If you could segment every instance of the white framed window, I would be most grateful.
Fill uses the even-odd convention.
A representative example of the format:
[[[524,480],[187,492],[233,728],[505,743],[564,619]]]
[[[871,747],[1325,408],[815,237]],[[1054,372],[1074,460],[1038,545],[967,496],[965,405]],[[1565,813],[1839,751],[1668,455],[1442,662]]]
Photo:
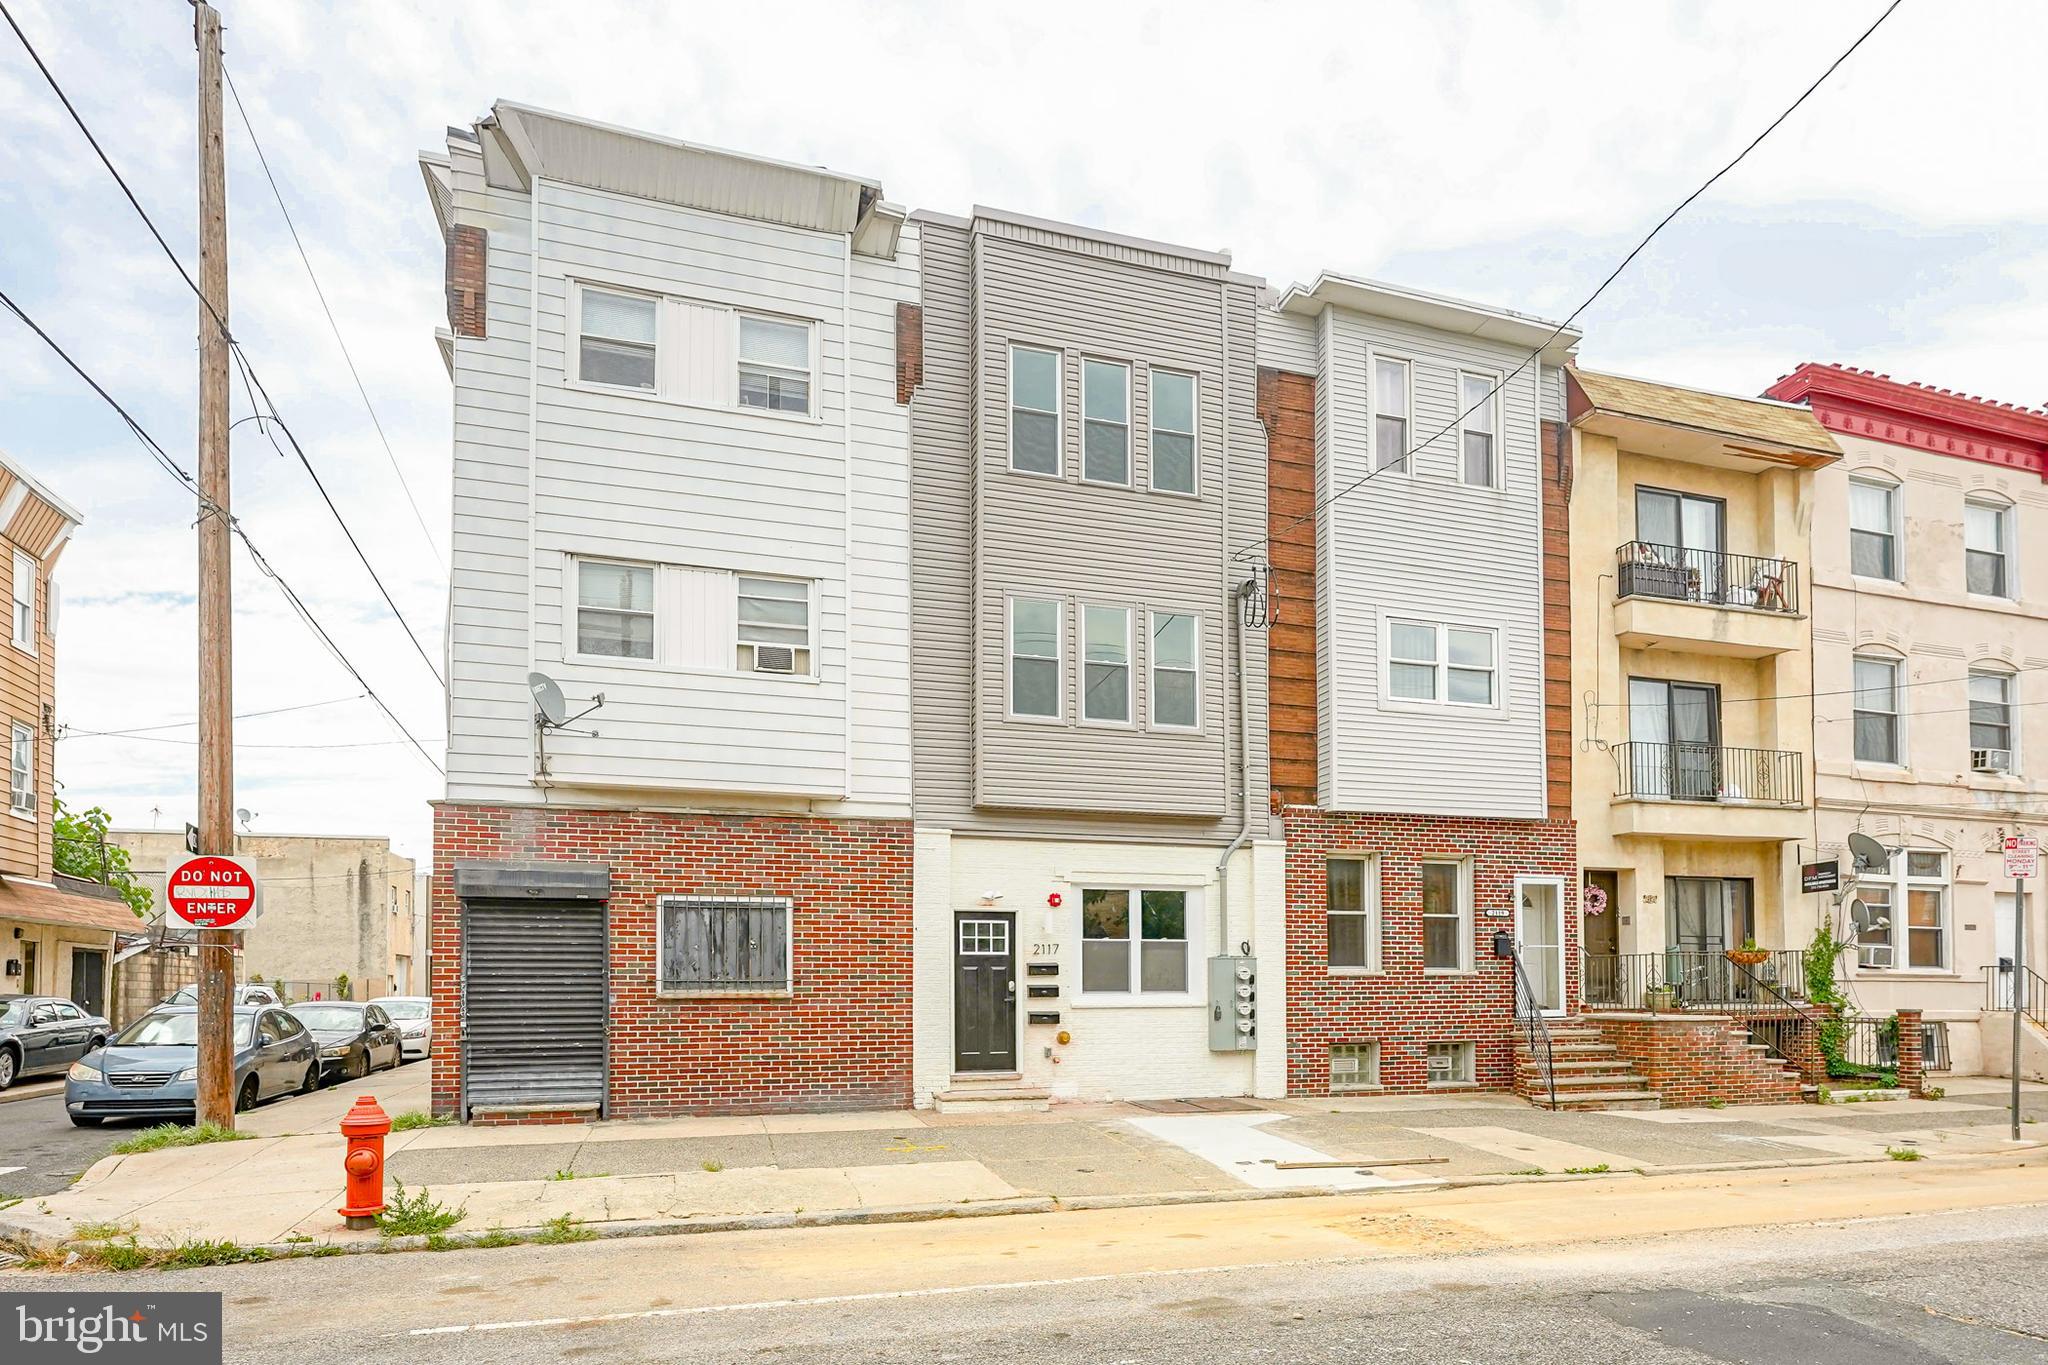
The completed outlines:
[[[1081,717],[1084,721],[1112,724],[1128,724],[1132,718],[1131,615],[1130,608],[1084,605],[1081,609],[1082,626]]]
[[[15,646],[31,653],[37,650],[35,602],[37,582],[37,561],[25,552],[15,550],[12,561],[12,641]]]
[[[1981,497],[1972,497],[1965,502],[1966,581],[1968,593],[2003,598],[2017,598],[2017,582],[2012,570],[2012,527],[2014,508],[2008,503]]]
[[[1375,1042],[1357,1043],[1332,1043],[1329,1049],[1330,1080],[1329,1089],[1332,1094],[1379,1089],[1379,1045]]]
[[[1969,703],[1969,742],[1972,769],[1976,771],[2010,772],[2015,770],[2014,758],[2016,749],[2014,675],[2000,670],[1971,669],[1968,679]]]
[[[1498,633],[1494,629],[1390,618],[1387,622],[1387,695],[1391,700],[1491,708],[1498,704]]]
[[[580,559],[575,561],[576,595],[575,625],[576,653],[591,657],[651,660],[655,659],[655,567],[651,565]]]
[[[1849,481],[1851,570],[1856,576],[1897,581],[1903,580],[1898,527],[1900,500],[1897,484],[1869,477],[1852,477]]]
[[[1859,968],[1946,971],[1949,965],[1949,855],[1941,850],[1895,849],[1889,869],[1881,874],[1858,870],[1856,894],[1866,909],[1856,932]]]
[[[660,994],[788,994],[792,987],[793,928],[792,900],[775,896],[695,896],[667,895],[658,897]]]
[[[1858,762],[1904,765],[1904,751],[1899,693],[1900,662],[1891,658],[1858,655],[1853,660],[1854,692],[1853,715],[1854,739],[1854,757]]]
[[[1082,362],[1082,405],[1083,409],[1082,474],[1084,481],[1128,485],[1130,481],[1130,419],[1131,369],[1130,365],[1086,358]]]
[[[1434,1086],[1472,1084],[1474,1077],[1474,1043],[1468,1042],[1430,1042],[1426,1048],[1426,1084]]]
[[[1461,480],[1468,485],[1494,488],[1499,482],[1498,455],[1498,396],[1495,391],[1496,381],[1491,377],[1460,371],[1459,387]]]
[[[576,376],[581,382],[651,392],[657,388],[658,298],[581,285],[578,290],[579,332]]]
[[[1154,611],[1149,613],[1150,655],[1150,721],[1152,728],[1180,730],[1200,729],[1201,711],[1199,617],[1189,613]]]
[[[1195,375],[1154,369],[1150,374],[1150,479],[1153,490],[1192,495],[1198,492],[1197,394],[1199,385]]]
[[[1425,972],[1463,972],[1471,970],[1473,908],[1471,864],[1465,860],[1431,859],[1420,863],[1420,881],[1423,939],[1423,965]]]
[[[1082,995],[1136,997],[1186,995],[1191,989],[1192,944],[1197,941],[1195,920],[1199,892],[1183,889],[1148,888],[1140,886],[1087,886],[1080,891]]]
[[[1373,363],[1371,402],[1374,415],[1374,470],[1392,468],[1405,471],[1410,439],[1410,417],[1412,409],[1412,371],[1408,361],[1378,356]]]
[[[1381,929],[1379,867],[1377,858],[1366,855],[1330,856],[1326,861],[1326,930],[1327,964],[1331,971],[1379,971],[1381,963]]]
[[[1011,399],[1010,468],[1018,472],[1057,476],[1062,472],[1061,432],[1062,420],[1062,355],[1057,351],[1015,344],[1010,349],[1010,395]]]
[[[812,586],[809,581],[760,576],[736,575],[737,668],[748,672],[811,674],[814,654],[812,630]]]
[[[1062,605],[1057,599],[1014,597],[1007,602],[1009,651],[1008,714],[1013,718],[1058,720],[1062,716]]]
[[[35,732],[30,726],[15,722],[11,728],[10,808],[15,813],[33,818],[35,811],[34,770],[35,750]]]
[[[746,314],[738,315],[737,396],[740,407],[804,415],[810,415],[813,384],[812,331],[810,324]]]

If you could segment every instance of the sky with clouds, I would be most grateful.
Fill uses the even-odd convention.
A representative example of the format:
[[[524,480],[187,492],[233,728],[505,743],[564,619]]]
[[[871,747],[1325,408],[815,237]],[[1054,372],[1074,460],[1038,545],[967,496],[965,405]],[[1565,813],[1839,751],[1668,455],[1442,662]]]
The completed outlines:
[[[349,376],[239,120],[228,112],[233,329],[413,627],[439,656],[449,513],[449,394],[431,334],[442,318],[440,245],[413,157],[502,98],[878,178],[893,201],[957,213],[976,203],[1214,248],[1278,286],[1333,268],[1555,317],[1568,313],[1656,219],[1745,143],[1878,14],[1880,0],[1775,5],[1576,0],[1399,3],[957,6],[899,4],[367,3],[225,0],[227,63],[429,531],[421,528]],[[1587,365],[1751,393],[1805,359],[1834,360],[2029,405],[2048,398],[2048,181],[2040,159],[2048,86],[2038,78],[2048,15],[2038,4],[1909,0],[1803,110],[1660,238],[1583,319]],[[94,397],[10,317],[0,317],[0,444],[86,515],[61,564],[59,789],[72,805],[104,804],[122,824],[178,826],[193,810],[194,580],[191,503]],[[14,40],[0,31],[0,285],[60,339],[182,463],[193,465],[196,306]],[[238,797],[259,830],[389,834],[401,851],[425,857],[436,778],[237,551],[236,711],[258,715],[238,725]],[[194,55],[186,0],[5,0],[182,258],[194,263]],[[440,691],[299,469],[247,423],[234,438],[235,512],[379,692],[436,753],[444,722]]]

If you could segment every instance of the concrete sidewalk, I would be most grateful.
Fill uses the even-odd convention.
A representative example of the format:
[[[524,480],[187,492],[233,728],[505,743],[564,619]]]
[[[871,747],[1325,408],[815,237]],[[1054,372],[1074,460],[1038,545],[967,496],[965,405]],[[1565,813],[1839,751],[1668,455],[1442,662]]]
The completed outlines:
[[[1956,1078],[1943,1100],[1633,1112],[1551,1113],[1498,1094],[1060,1107],[1049,1113],[969,1116],[908,1112],[671,1119],[528,1128],[439,1127],[395,1133],[387,1140],[387,1177],[466,1212],[452,1235],[537,1228],[560,1218],[609,1230],[662,1230],[858,1221],[1498,1183],[1888,1159],[1891,1150],[1943,1157],[2012,1153],[2003,1109],[2004,1081]],[[45,1247],[117,1227],[152,1245],[204,1240],[302,1248],[380,1242],[378,1232],[346,1232],[339,1216],[343,1143],[334,1125],[359,1093],[375,1094],[391,1114],[424,1106],[425,1077],[400,1072],[246,1118],[257,1139],[102,1159],[71,1190],[0,1210],[0,1235]],[[2027,1086],[2026,1108],[2048,1116],[2048,1087]]]

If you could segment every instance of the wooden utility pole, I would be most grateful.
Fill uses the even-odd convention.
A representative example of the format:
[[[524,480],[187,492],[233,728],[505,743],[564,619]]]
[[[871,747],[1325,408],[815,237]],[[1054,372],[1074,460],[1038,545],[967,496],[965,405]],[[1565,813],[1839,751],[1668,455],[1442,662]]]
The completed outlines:
[[[198,521],[198,853],[228,856],[234,854],[230,525],[228,276],[220,15],[210,4],[194,3],[198,67],[198,150],[200,266],[198,460],[201,506]],[[196,1119],[232,1127],[235,1103],[232,1033],[235,932],[223,930],[200,930]]]

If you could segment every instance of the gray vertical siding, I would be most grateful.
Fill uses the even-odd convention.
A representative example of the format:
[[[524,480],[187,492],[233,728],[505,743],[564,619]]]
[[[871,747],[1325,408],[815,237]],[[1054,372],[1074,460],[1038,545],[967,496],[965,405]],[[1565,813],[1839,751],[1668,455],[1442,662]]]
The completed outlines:
[[[1075,235],[1051,225],[979,216],[971,224],[929,216],[924,222],[925,379],[912,406],[914,803],[919,820],[958,828],[1221,842],[1236,831],[1235,652],[1227,593],[1252,562],[1228,557],[1265,534],[1264,436],[1256,415],[1256,287],[1204,252],[1180,259],[1168,247]],[[1064,602],[1064,720],[1058,725],[1008,719],[1005,599],[1013,595],[1051,596]],[[1063,353],[1062,478],[1014,474],[1008,467],[1008,367],[1011,342],[1033,343]],[[1078,722],[1079,604],[1133,609],[1133,726],[1094,726]],[[1104,487],[1079,480],[1082,357],[1131,364],[1132,487]],[[1191,733],[1148,730],[1149,653],[1145,609],[1192,611],[1201,623],[1201,729]],[[1176,496],[1148,490],[1150,366],[1198,375],[1199,496]],[[1256,830],[1267,828],[1265,638],[1256,631],[1246,642],[1252,809]]]

